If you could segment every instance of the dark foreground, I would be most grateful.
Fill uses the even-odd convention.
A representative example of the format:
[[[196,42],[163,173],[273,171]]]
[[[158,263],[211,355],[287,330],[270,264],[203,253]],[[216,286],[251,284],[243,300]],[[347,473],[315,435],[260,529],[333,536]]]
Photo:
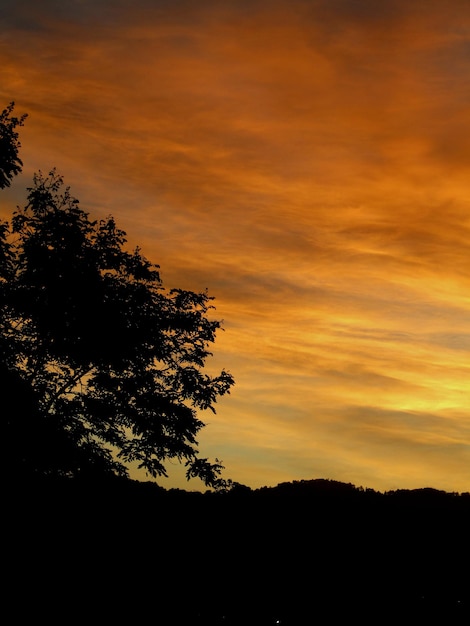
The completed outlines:
[[[470,497],[426,491],[388,495],[347,489],[322,490],[313,481],[293,488],[235,492],[223,495],[165,491],[149,485],[32,485],[4,491],[4,615],[11,615],[9,623],[90,624],[223,625],[247,625],[382,624],[470,624]]]

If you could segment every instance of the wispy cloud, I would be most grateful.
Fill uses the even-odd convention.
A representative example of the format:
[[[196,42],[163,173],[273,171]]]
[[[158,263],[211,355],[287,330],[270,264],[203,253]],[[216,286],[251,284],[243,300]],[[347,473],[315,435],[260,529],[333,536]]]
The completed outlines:
[[[470,97],[467,78],[470,68],[470,7],[463,1],[440,2],[319,0],[190,1],[76,1],[62,4],[49,1],[9,3],[0,39],[1,97],[30,114],[22,136],[25,171],[1,209],[4,215],[27,184],[33,171],[57,166],[86,210],[113,215],[149,258],[160,263],[165,284],[199,290],[207,287],[226,326],[215,346],[214,364],[230,368],[238,383],[204,433],[201,445],[223,459],[232,478],[254,485],[319,475],[381,488],[433,485],[448,489],[468,490],[469,478],[470,229],[468,183],[470,144],[465,133]]]

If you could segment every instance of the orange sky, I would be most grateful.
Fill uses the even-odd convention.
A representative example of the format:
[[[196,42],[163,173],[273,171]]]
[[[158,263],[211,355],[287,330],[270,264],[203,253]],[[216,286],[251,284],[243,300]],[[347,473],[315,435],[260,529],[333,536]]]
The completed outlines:
[[[381,490],[430,486],[451,491],[470,491],[470,133],[470,4],[465,0],[131,0],[1,0],[0,81],[1,109],[14,99],[17,114],[30,114],[21,135],[24,172],[1,198],[2,216],[23,200],[34,171],[57,167],[83,208],[98,217],[111,213],[148,258],[160,265],[165,286],[205,290],[215,297],[215,317],[225,320],[209,368],[227,368],[237,380],[232,393],[219,402],[217,415],[201,415],[208,424],[199,437],[203,455],[223,459],[227,477],[254,487],[297,479],[330,478]],[[170,467],[170,479],[157,481],[162,485],[189,488],[177,468]]]

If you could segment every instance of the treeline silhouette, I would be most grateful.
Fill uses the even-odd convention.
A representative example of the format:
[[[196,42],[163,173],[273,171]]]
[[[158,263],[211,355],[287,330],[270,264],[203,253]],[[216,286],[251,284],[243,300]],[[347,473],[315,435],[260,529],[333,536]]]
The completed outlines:
[[[91,220],[54,169],[46,176],[39,172],[28,189],[27,204],[0,225],[1,372],[4,427],[2,457],[5,480],[2,486],[3,572],[3,616],[6,623],[88,624],[229,625],[369,623],[373,624],[468,623],[469,494],[450,494],[430,489],[381,493],[330,480],[297,481],[254,490],[220,479],[221,463],[199,457],[196,437],[202,427],[199,410],[213,409],[217,397],[228,393],[235,380],[224,370],[213,378],[202,371],[220,323],[207,317],[213,297],[180,289],[163,290],[158,267],[142,256],[139,247],[130,253],[125,247],[126,236],[113,219]],[[26,116],[15,117],[13,102],[0,112],[0,189],[7,187],[22,168],[18,131]],[[185,462],[189,478],[198,477],[216,492],[189,492],[128,480],[128,463],[135,463],[153,476],[165,476],[165,462]]]
[[[434,489],[398,490],[383,492],[330,480],[300,480],[254,490],[235,483],[225,492],[197,492],[163,488],[154,483],[120,479],[92,482],[63,479],[5,487],[8,557],[7,603],[12,602],[25,620],[44,618],[53,623],[85,620],[100,623],[138,623],[143,620],[162,625],[171,624],[340,624],[354,619],[369,624],[469,623],[470,493],[448,493]]]

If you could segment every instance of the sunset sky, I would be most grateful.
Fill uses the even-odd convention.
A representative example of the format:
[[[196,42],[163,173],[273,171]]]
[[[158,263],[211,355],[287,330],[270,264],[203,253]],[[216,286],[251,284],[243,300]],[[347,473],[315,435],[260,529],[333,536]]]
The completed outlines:
[[[231,393],[219,401],[216,415],[203,413],[204,428],[199,439],[202,456],[222,458],[226,477],[254,488],[291,480],[328,478],[382,490],[428,486],[449,491],[470,491],[470,2],[464,0],[43,0],[0,0],[0,110],[15,100],[15,113],[29,116],[21,133],[23,173],[0,197],[0,216],[8,218],[16,204],[22,204],[34,172],[57,168],[84,210],[97,218],[112,214],[128,235],[130,248],[140,244],[146,257],[160,265],[164,286],[209,292],[215,299],[213,316],[224,321],[208,370],[228,369],[237,381]],[[166,487],[190,488],[178,467],[169,465],[170,478],[156,481]]]

